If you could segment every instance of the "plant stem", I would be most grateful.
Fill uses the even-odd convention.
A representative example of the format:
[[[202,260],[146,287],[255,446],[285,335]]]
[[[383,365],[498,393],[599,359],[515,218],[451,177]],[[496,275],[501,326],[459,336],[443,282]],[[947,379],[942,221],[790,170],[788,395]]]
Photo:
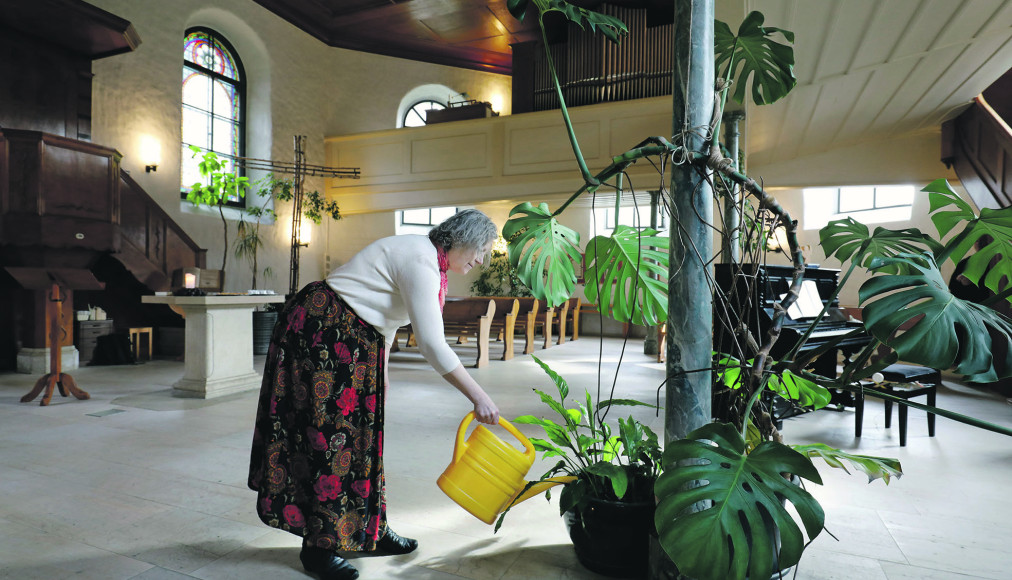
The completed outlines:
[[[568,112],[565,100],[563,96],[549,48],[546,31],[543,22],[543,18],[544,12],[539,10],[539,25],[550,71],[559,101],[561,111],[573,151],[584,180],[587,185],[595,186],[601,183],[592,177],[581,152]]]

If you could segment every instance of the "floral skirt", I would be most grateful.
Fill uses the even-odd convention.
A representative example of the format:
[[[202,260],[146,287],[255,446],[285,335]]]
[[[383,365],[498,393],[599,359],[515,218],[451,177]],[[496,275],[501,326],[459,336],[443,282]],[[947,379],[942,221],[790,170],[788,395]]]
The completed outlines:
[[[262,383],[253,439],[248,486],[258,493],[257,514],[267,525],[304,537],[306,544],[337,551],[372,551],[386,529],[385,483],[382,460],[384,413],[384,339],[375,328],[363,321],[322,281],[311,283],[286,304],[273,331]]]

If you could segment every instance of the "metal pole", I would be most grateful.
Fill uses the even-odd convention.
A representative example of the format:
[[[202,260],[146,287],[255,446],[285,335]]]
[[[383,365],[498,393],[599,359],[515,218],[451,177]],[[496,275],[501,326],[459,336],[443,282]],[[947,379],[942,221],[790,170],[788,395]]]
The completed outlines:
[[[727,232],[721,249],[723,263],[737,263],[741,261],[740,230],[739,198],[736,188],[731,190],[723,201],[724,226],[723,231]],[[745,118],[744,111],[733,111],[725,114],[723,119],[725,130],[725,145],[733,162],[734,170],[740,170],[739,163],[739,121]]]
[[[293,172],[293,208],[291,250],[289,294],[296,294],[299,290],[299,262],[301,246],[300,237],[302,213],[301,207],[302,203],[305,159],[304,143],[305,136],[294,135],[295,161]]]
[[[647,326],[643,349],[644,355],[658,355],[658,333],[661,326]],[[657,231],[657,219],[660,191],[650,191],[650,228]]]
[[[711,421],[711,372],[702,370],[711,367],[712,331],[712,297],[707,281],[710,276],[707,260],[712,248],[712,233],[704,220],[712,220],[713,207],[711,188],[690,165],[677,165],[673,167],[670,189],[672,202],[667,350],[666,355],[666,390],[665,439],[669,442],[682,438],[691,431]],[[714,0],[675,0],[673,99],[673,134],[690,150],[701,151],[704,147],[704,137],[713,109],[714,61]]]

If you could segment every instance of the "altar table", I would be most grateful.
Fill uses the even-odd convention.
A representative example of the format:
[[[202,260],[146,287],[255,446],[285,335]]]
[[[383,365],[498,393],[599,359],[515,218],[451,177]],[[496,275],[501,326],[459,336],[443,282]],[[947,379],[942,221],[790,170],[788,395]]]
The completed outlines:
[[[253,368],[252,313],[255,307],[265,304],[284,302],[284,295],[220,295],[198,296],[156,296],[142,296],[142,303],[164,304],[181,309],[186,319],[185,330],[184,376],[172,386],[187,396],[207,399],[259,388],[262,376]]]

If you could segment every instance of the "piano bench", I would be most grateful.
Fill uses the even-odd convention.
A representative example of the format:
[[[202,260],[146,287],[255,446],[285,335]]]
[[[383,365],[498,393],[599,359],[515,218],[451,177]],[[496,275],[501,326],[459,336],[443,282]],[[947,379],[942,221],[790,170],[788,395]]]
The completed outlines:
[[[941,374],[939,370],[915,365],[893,364],[880,371],[884,378],[883,384],[866,387],[870,389],[878,389],[906,400],[921,395],[927,395],[927,405],[935,407],[937,386],[941,381]],[[861,437],[864,406],[864,395],[855,394],[855,437]],[[899,414],[900,446],[904,447],[906,443],[908,405],[899,404]],[[885,410],[885,427],[890,428],[893,401],[884,400]],[[935,415],[928,412],[927,417],[929,437],[935,437]]]

